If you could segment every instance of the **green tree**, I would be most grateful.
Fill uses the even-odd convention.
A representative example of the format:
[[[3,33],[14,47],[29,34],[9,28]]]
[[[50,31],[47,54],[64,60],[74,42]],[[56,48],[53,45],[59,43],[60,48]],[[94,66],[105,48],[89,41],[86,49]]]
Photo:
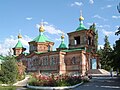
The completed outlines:
[[[118,41],[117,39],[113,48],[114,48],[114,49],[112,53],[112,56],[111,58],[113,61],[112,65],[116,71],[118,68],[120,71],[120,38]]]
[[[119,26],[117,33],[116,31],[115,35],[119,35],[120,33],[120,28]],[[119,5],[117,7],[118,12],[120,13],[120,2]]]
[[[113,60],[112,65],[116,71],[118,68],[120,72],[120,39],[115,41],[115,45],[113,47],[114,50],[113,50],[111,58]],[[119,27],[117,33],[116,31],[115,35],[120,35],[120,27]],[[119,14],[120,12],[120,2],[119,5],[117,7]]]
[[[98,52],[100,56],[101,62],[101,68],[105,69],[106,70],[110,70],[111,66],[111,62],[112,62],[110,58],[112,50],[112,47],[111,49],[110,44],[108,40],[108,36],[105,36],[104,43],[105,41],[104,48],[99,50]]]
[[[15,58],[10,56],[6,56],[4,59],[4,63],[3,61],[1,69],[0,81],[2,81],[2,82],[7,84],[11,84],[15,82],[16,82],[17,75],[18,71],[17,68],[16,59]]]

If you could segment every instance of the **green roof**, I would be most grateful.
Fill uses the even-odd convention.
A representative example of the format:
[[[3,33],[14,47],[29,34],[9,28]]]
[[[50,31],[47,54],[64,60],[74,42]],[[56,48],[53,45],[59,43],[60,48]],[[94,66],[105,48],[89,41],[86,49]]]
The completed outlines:
[[[78,51],[85,50],[83,49],[68,49],[66,50],[61,50],[64,52],[69,52]]]
[[[60,48],[67,48],[64,42],[65,41],[62,41],[59,47]]]
[[[19,39],[15,47],[16,48],[23,48],[23,46],[20,40]]]
[[[30,53],[24,52],[21,53],[25,55],[25,56],[29,54]]]
[[[84,23],[80,23],[79,27],[75,30],[77,31],[84,30],[88,30],[87,29],[83,24]]]
[[[33,41],[38,42],[51,42],[42,32],[38,35],[40,36],[38,36],[34,39],[33,40]]]

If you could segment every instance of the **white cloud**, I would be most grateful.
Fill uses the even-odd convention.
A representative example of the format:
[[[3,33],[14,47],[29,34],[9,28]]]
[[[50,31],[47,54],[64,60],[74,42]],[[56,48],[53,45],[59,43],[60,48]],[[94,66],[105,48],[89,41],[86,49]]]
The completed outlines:
[[[94,0],[89,0],[89,3],[92,4],[94,3]]]
[[[109,8],[113,6],[112,5],[108,5],[105,7]]]
[[[61,38],[55,38],[56,41],[61,41]]]
[[[112,16],[112,18],[116,19],[120,19],[120,16]]]
[[[110,25],[104,25],[104,27],[106,27],[110,28]]]
[[[102,29],[103,34],[109,36],[115,34],[115,32],[111,31],[107,31],[104,29]]]
[[[89,26],[93,24],[94,23],[87,23],[88,26],[89,24]]]
[[[97,24],[97,27],[100,28],[110,28],[110,25],[101,25]]]
[[[113,6],[111,5],[106,5],[105,7],[101,7],[101,9],[105,9],[110,8]]]
[[[27,17],[26,20],[32,20],[34,18],[30,17]]]
[[[104,18],[99,15],[98,16],[97,14],[92,17],[95,18],[101,19],[105,21],[108,20]]]
[[[89,0],[90,4],[93,4],[94,2],[94,0]]]
[[[62,30],[57,29],[52,25],[45,25],[45,28],[46,32],[50,33],[51,34],[58,34],[56,35],[61,34],[63,33]]]
[[[120,26],[118,25],[116,25],[115,28],[119,28]]]
[[[84,4],[81,2],[75,2],[70,5],[72,6],[82,6]]]
[[[0,54],[5,55],[7,55],[11,48],[15,47],[16,43],[17,45],[18,39],[17,38],[11,35],[10,37],[5,39],[4,41],[0,43]],[[31,38],[30,38],[26,35],[22,37],[24,38],[21,39],[21,41],[24,47],[28,47],[28,45],[29,47],[28,42],[32,40]]]
[[[44,23],[44,25],[45,31],[49,33],[50,34],[54,34],[58,35],[63,33],[63,31],[59,29],[58,29],[54,26],[53,25],[49,25],[48,21],[47,23],[42,22]],[[36,26],[39,30],[40,25],[38,24],[36,24]]]

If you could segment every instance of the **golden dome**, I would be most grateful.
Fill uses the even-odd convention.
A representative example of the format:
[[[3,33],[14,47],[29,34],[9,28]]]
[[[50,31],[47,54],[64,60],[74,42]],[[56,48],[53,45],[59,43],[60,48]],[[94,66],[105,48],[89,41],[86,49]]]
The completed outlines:
[[[19,32],[18,36],[18,40],[20,38],[22,38],[22,36]]]
[[[81,15],[79,19],[80,21],[84,20],[84,19]]]
[[[44,30],[45,32],[44,27],[42,23],[39,29],[40,32],[44,32]]]
[[[85,19],[82,17],[82,9],[80,12],[80,16],[79,20],[81,21]]]
[[[61,39],[64,39],[64,35],[62,33]]]

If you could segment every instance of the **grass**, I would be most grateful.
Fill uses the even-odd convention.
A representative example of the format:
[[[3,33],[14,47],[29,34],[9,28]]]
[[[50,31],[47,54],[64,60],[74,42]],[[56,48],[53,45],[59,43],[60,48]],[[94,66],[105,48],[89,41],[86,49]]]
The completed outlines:
[[[12,86],[0,86],[0,90],[16,90],[16,87]]]
[[[10,86],[0,86],[0,90],[17,90],[18,87],[19,89],[19,90],[24,87],[20,87]],[[35,89],[31,89],[26,88],[26,89],[23,90],[37,90]]]

